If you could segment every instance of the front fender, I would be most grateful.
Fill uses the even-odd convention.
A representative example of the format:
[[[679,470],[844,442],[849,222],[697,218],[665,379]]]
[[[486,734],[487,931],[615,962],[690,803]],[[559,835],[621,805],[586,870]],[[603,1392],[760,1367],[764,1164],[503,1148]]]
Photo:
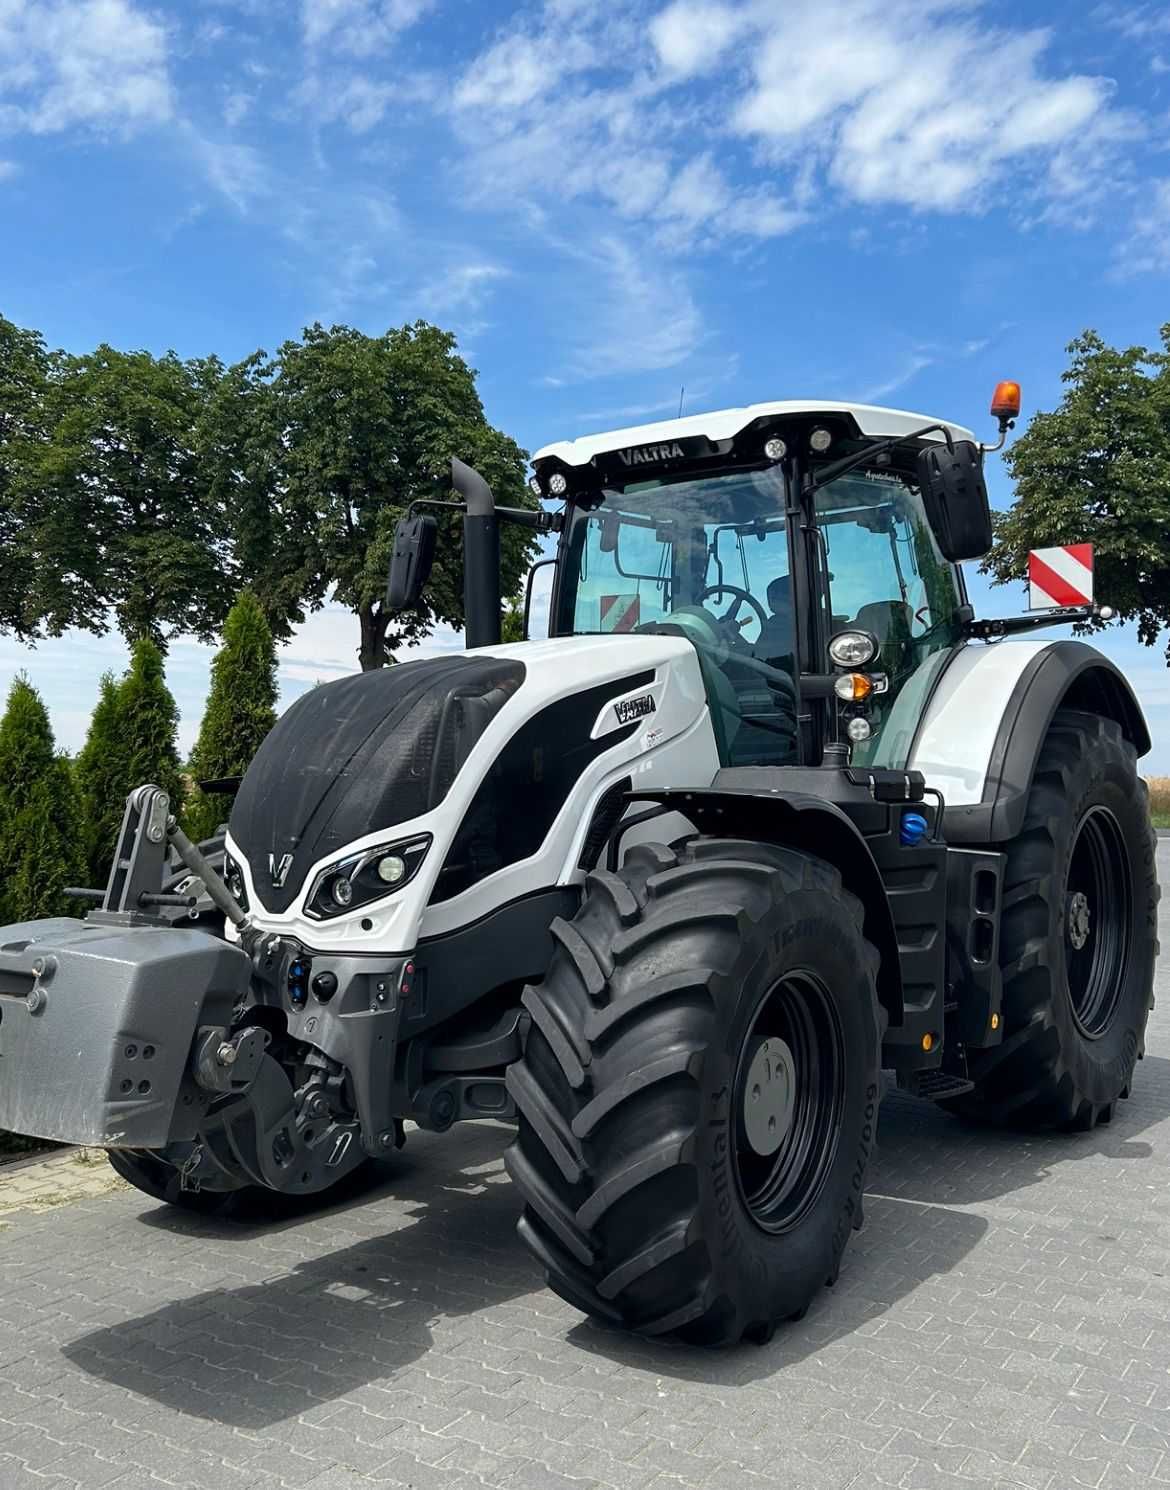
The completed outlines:
[[[721,788],[633,792],[630,801],[654,801],[685,817],[704,835],[741,838],[795,848],[835,865],[846,888],[860,899],[865,909],[865,935],[881,954],[876,990],[893,1026],[901,1025],[904,1015],[903,989],[897,935],[882,877],[864,836],[845,813],[833,803],[802,793],[773,788],[764,793],[745,789]]]
[[[1084,642],[1063,640],[1054,642],[1006,642],[960,649],[939,680],[912,745],[907,768],[920,770],[929,784],[941,790],[946,801],[945,834],[950,843],[977,845],[1008,842],[1021,830],[1038,757],[1053,717],[1060,708],[1074,708],[1115,720],[1140,757],[1150,750],[1150,738],[1140,705],[1125,677],[1111,660]]]

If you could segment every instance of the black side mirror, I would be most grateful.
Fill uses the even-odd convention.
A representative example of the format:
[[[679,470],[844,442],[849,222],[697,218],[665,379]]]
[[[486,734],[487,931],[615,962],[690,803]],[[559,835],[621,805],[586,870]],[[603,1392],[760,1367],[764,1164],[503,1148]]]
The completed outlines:
[[[945,559],[954,562],[982,557],[991,549],[993,540],[991,512],[980,451],[972,441],[955,441],[952,446],[932,444],[921,451],[917,459],[918,478],[927,517],[940,551]]]
[[[387,594],[387,608],[394,613],[414,608],[418,603],[431,571],[436,546],[437,522],[433,516],[419,515],[400,519],[395,531],[394,546],[389,570]]]

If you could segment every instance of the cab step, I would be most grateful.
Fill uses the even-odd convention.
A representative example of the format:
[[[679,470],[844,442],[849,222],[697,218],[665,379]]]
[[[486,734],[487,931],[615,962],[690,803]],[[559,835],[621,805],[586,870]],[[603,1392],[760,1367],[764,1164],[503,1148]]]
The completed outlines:
[[[939,1070],[924,1070],[909,1073],[899,1080],[899,1087],[913,1095],[933,1101],[945,1100],[963,1095],[974,1089],[974,1083],[968,1079]]]

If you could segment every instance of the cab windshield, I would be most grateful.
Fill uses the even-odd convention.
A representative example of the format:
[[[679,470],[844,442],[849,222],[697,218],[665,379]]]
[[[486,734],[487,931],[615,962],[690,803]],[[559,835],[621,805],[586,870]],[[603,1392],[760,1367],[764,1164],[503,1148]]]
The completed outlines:
[[[785,517],[785,480],[779,468],[690,479],[636,483],[605,492],[600,506],[577,510],[569,536],[568,565],[561,588],[560,630],[577,634],[663,631],[687,637],[699,651],[721,760],[726,764],[789,763],[799,758],[789,548]]]
[[[727,765],[796,763],[800,753],[797,651],[784,471],[779,468],[637,483],[603,492],[599,504],[575,508],[567,537],[556,628],[561,634],[667,632],[685,636],[696,646],[704,672],[721,761]],[[903,764],[913,733],[908,712],[898,710],[899,697],[935,652],[953,645],[959,599],[952,570],[938,555],[915,488],[896,475],[851,473],[824,487],[815,498],[827,584],[821,628],[826,637],[847,626],[873,632],[881,650],[871,670],[886,673],[888,690],[868,706],[874,736],[853,754],[858,763]],[[804,661],[805,670],[825,672],[828,657]],[[917,690],[926,696],[929,678]]]

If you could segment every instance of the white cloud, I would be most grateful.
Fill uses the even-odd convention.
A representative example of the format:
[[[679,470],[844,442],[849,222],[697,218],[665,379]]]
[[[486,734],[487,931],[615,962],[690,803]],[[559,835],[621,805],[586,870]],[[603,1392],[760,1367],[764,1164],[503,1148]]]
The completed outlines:
[[[555,94],[561,81],[596,64],[600,57],[591,38],[571,34],[559,37],[551,32],[534,35],[518,32],[500,40],[478,57],[459,82],[455,91],[455,103],[463,109],[487,108],[494,112],[512,110]]]
[[[17,175],[20,169],[17,163],[10,160],[4,160],[0,159],[0,182],[10,179]]]
[[[650,26],[651,41],[664,68],[681,78],[712,70],[722,59],[729,46],[743,32],[748,20],[745,10],[728,4],[711,4],[698,0],[677,0],[655,16]]]
[[[886,397],[910,383],[919,373],[936,364],[938,360],[935,356],[925,353],[914,353],[904,361],[897,372],[884,381],[862,390],[856,396],[858,403],[871,403]]]
[[[947,212],[982,206],[990,188],[1015,169],[1038,175],[1063,146],[1080,140],[1109,110],[1110,85],[1103,79],[1084,76],[1048,78],[1041,67],[1050,35],[1037,29],[1010,34],[978,23],[976,6],[957,7],[945,0],[798,0],[767,20],[761,10],[760,45],[752,50],[752,80],[733,115],[735,129],[767,147],[780,167],[808,152],[820,160],[830,188],[847,199]]]
[[[233,140],[213,137],[188,124],[184,124],[179,133],[208,184],[242,214],[246,214],[255,201],[271,194],[273,187],[269,168],[261,152],[253,146]]]
[[[255,101],[254,95],[239,89],[228,92],[223,107],[223,116],[225,124],[230,128],[235,128],[243,121],[250,111]]]
[[[418,304],[426,316],[456,315],[462,313],[475,313],[481,310],[495,285],[510,274],[509,270],[491,263],[474,262],[455,265],[447,269],[423,285],[418,295]]]
[[[564,367],[580,379],[646,372],[674,367],[686,360],[700,344],[703,332],[700,314],[684,274],[665,260],[656,260],[619,236],[606,236],[590,247],[576,249],[574,283],[577,298],[557,331],[565,348]]]
[[[1145,41],[1156,37],[1170,35],[1170,14],[1163,5],[1142,4],[1132,5],[1106,4],[1098,7],[1093,13],[1093,18],[1115,31],[1128,40]]]
[[[1133,223],[1131,234],[1118,252],[1117,271],[1120,278],[1147,273],[1170,273],[1170,177],[1146,183]]]
[[[1004,187],[1013,183],[1033,216],[1037,197],[1069,198],[1108,178],[1120,125],[1107,79],[1054,72],[1047,62],[1049,32],[995,25],[975,0],[744,0],[673,0],[648,20],[636,0],[577,0],[528,14],[468,65],[453,92],[454,121],[467,150],[465,177],[499,199],[518,194],[545,207],[579,199],[651,225],[675,249],[727,236],[772,237],[799,227],[815,208],[861,202],[951,213],[1005,200]]]
[[[302,0],[301,11],[303,36],[307,47],[314,48],[325,46],[357,56],[369,56],[386,48],[403,32],[410,29],[431,7],[435,0]]]
[[[47,134],[78,126],[123,131],[169,119],[173,111],[173,95],[168,71],[166,31],[159,23],[130,0],[4,0],[0,5],[0,127]]]
[[[316,119],[321,123],[341,122],[356,134],[364,134],[376,126],[384,117],[395,92],[393,85],[357,74],[321,78],[314,76],[307,80],[299,91],[301,101],[311,104]]]

